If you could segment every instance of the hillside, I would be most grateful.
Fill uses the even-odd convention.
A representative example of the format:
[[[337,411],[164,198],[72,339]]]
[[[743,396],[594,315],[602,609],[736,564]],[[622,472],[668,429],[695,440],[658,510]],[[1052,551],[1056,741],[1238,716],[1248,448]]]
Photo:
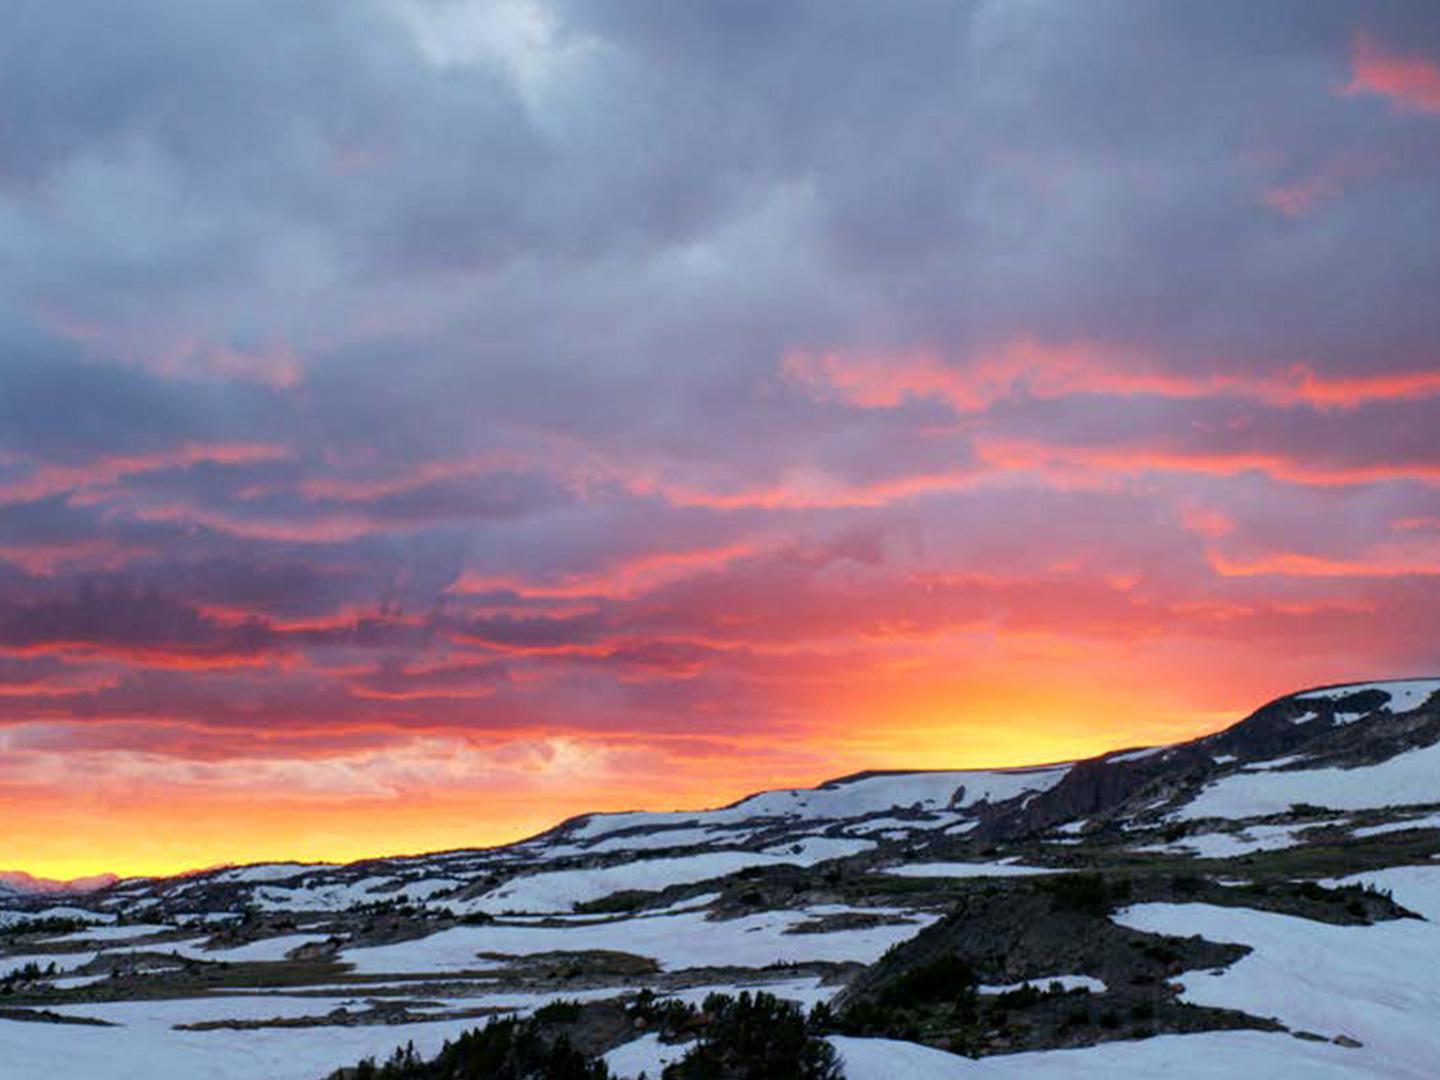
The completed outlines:
[[[639,990],[693,1005],[712,993],[762,989],[803,1006],[828,1005],[811,1023],[813,1038],[827,1038],[849,1077],[1153,1076],[1217,1076],[1273,1070],[1309,1076],[1429,1076],[1440,1055],[1440,929],[1440,679],[1319,688],[1275,700],[1224,732],[1189,742],[1034,769],[858,774],[810,789],[765,792],[715,810],[585,815],[517,845],[337,865],[260,864],[167,879],[132,879],[57,900],[0,891],[0,1060],[17,1064],[20,1076],[315,1078],[412,1040],[421,1057],[499,1013],[528,1014],[557,999],[581,1003],[557,1029],[620,1076],[651,1075],[692,1046],[696,1031],[652,1029],[633,1001]]]

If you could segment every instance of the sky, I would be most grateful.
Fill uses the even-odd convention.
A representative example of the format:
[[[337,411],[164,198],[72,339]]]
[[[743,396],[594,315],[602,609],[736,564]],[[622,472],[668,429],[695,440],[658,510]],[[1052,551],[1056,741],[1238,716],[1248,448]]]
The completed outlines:
[[[1315,684],[1440,672],[1440,6],[1416,2],[1016,0],[476,0],[7,0],[0,21],[0,866],[44,875],[143,874],[270,858],[339,859],[509,841],[590,809],[699,807],[864,769],[1019,765],[1184,738],[1225,727],[1272,697]]]

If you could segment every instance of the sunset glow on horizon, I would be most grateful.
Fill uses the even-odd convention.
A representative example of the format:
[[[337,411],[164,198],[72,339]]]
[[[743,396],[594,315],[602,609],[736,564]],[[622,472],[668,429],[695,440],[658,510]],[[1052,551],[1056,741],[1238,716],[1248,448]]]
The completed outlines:
[[[0,868],[50,877],[157,875],[246,861],[332,861],[510,842],[587,811],[700,808],[863,770],[1021,766],[1197,737],[1300,687],[1440,672],[1440,21],[1422,5],[1091,5],[774,3],[699,4],[393,0],[201,5],[162,3],[128,20],[109,5],[24,3],[0,73],[0,97],[31,110],[0,127],[0,232],[8,246],[0,355]]]

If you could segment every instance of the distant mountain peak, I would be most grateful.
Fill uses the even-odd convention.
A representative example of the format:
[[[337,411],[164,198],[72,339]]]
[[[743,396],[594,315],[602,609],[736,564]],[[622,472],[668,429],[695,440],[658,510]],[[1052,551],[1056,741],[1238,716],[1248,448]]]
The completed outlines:
[[[42,896],[83,894],[107,888],[120,880],[116,874],[109,873],[66,880],[39,878],[23,871],[8,870],[0,872],[0,890],[17,894]]]

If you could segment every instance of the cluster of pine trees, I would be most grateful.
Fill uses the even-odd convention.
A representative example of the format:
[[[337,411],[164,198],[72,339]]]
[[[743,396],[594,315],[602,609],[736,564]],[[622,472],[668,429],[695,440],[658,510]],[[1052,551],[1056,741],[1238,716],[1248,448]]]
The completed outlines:
[[[699,1008],[643,993],[630,1007],[631,1015],[666,1041],[690,1044],[684,1056],[666,1067],[658,1080],[773,1080],[779,1076],[799,1080],[844,1080],[834,1049],[819,1035],[799,1007],[765,992],[737,996],[711,994]],[[579,1022],[584,1008],[577,1003],[554,1003],[528,1018],[498,1018],[448,1044],[433,1061],[423,1061],[411,1045],[400,1049],[384,1064],[367,1059],[354,1069],[343,1070],[334,1080],[612,1080],[605,1062],[586,1058],[563,1032],[555,1033],[556,1021]]]

